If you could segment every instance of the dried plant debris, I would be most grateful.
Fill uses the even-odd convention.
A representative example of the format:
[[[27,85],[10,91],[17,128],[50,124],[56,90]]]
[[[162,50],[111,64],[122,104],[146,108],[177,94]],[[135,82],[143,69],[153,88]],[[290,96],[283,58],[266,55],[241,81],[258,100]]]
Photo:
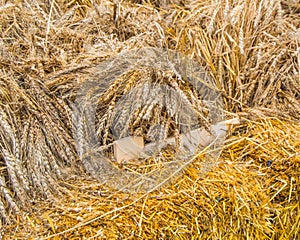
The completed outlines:
[[[60,201],[59,205],[49,200],[45,202],[37,202],[36,206],[39,212],[39,218],[33,213],[26,216],[26,221],[17,223],[20,229],[17,233],[10,229],[10,237],[20,237],[28,235],[38,238],[72,238],[81,236],[90,237],[105,237],[114,239],[123,238],[178,238],[189,239],[193,237],[217,239],[223,237],[240,239],[244,237],[264,239],[297,239],[299,228],[299,171],[299,125],[285,122],[275,118],[267,118],[255,121],[247,121],[242,125],[233,130],[233,134],[228,140],[222,155],[220,164],[204,177],[199,175],[199,165],[202,155],[198,157],[188,169],[182,179],[159,191],[155,191],[149,194],[137,195],[115,192],[96,181],[88,178],[78,178],[60,183],[70,191]]]
[[[188,1],[41,1],[2,1],[0,5],[0,229],[0,236],[5,239],[69,239],[82,238],[131,239],[298,239],[300,230],[300,135],[299,115],[300,63],[299,2],[274,0],[258,1],[220,0]],[[184,174],[166,186],[146,194],[119,192],[87,174],[77,149],[72,116],[75,101],[79,90],[101,63],[124,52],[145,47],[163,48],[180,52],[189,56],[202,66],[222,94],[222,100],[228,116],[239,116],[245,121],[230,131],[217,165],[207,164],[208,173],[203,174],[204,153],[196,155]],[[200,98],[186,80],[179,81],[175,73],[133,69],[118,78],[98,100],[100,104],[96,116],[97,135],[102,142],[108,145],[114,141],[108,127],[114,107],[124,94],[143,83],[162,83],[182,93],[198,115],[198,119],[204,126],[207,113]],[[178,127],[171,114],[163,114],[161,109],[150,102],[133,113],[135,117],[130,124],[130,134],[141,135],[149,142],[159,131],[161,138],[176,136]],[[156,158],[147,159],[149,165],[172,160],[176,149],[168,148],[161,151]],[[162,128],[155,128],[155,121],[164,123]],[[137,162],[130,162],[127,167],[136,168]]]

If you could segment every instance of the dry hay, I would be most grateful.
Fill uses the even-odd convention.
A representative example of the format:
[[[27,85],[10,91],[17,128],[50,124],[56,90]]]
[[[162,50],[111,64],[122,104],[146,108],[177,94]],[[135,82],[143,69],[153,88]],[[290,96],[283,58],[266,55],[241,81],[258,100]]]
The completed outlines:
[[[198,239],[297,239],[300,229],[299,126],[299,104],[300,60],[299,3],[288,1],[258,1],[148,1],[126,1],[122,3],[83,1],[73,1],[69,3],[34,1],[19,1],[3,3],[0,7],[0,81],[0,172],[0,211],[2,218],[2,234],[4,238],[86,238],[96,236],[109,239]],[[203,156],[198,156],[183,176],[165,188],[143,195],[132,195],[114,191],[87,176],[80,162],[72,133],[71,107],[79,87],[86,79],[92,68],[104,60],[126,50],[150,46],[165,47],[191,55],[209,72],[223,95],[226,108],[229,112],[240,112],[245,122],[233,130],[225,145],[219,164],[203,177],[198,164]]]
[[[136,195],[117,193],[90,179],[84,178],[70,179],[60,184],[67,188],[64,198],[39,202],[35,205],[36,213],[26,215],[25,220],[18,220],[17,229],[15,225],[11,225],[9,238],[46,237],[71,239],[85,237],[105,237],[109,239],[128,239],[132,238],[151,239],[216,239],[225,238],[242,239],[246,237],[250,239],[297,239],[300,228],[300,216],[299,196],[300,186],[299,171],[300,163],[299,150],[300,128],[298,124],[284,122],[274,118],[246,122],[234,130],[232,135],[228,140],[218,167],[214,168],[205,178],[199,176],[198,161],[197,159],[182,178],[162,190],[143,195]]]

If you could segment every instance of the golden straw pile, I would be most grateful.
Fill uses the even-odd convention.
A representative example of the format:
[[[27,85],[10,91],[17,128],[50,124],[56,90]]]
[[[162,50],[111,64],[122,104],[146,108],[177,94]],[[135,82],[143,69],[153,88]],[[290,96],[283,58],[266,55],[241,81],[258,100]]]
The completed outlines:
[[[299,239],[300,223],[300,8],[298,1],[269,0],[262,1],[228,0],[178,1],[174,0],[138,1],[100,1],[78,0],[68,1],[2,1],[0,6],[0,236],[4,239],[295,239]],[[184,174],[168,185],[149,193],[133,194],[117,191],[89,176],[81,162],[73,135],[72,114],[75,98],[80,87],[93,73],[93,69],[102,62],[127,50],[145,47],[165,48],[178,51],[196,60],[209,73],[222,95],[228,117],[238,116],[242,121],[229,132],[217,165],[204,175],[200,166],[204,155],[198,154]],[[111,90],[113,100],[121,92]],[[107,100],[105,107],[109,108],[113,102]],[[124,75],[124,83],[131,80]]]

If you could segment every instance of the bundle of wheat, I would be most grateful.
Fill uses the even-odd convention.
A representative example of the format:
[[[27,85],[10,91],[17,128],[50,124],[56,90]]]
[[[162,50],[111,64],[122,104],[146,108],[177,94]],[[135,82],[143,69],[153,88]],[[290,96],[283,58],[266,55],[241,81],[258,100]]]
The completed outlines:
[[[228,109],[235,110],[242,110],[248,107],[266,107],[272,109],[274,113],[282,115],[287,114],[297,119],[299,118],[299,47],[298,14],[291,14],[291,9],[297,10],[300,4],[282,5],[280,1],[204,1],[198,2],[191,2],[188,9],[177,9],[168,22],[164,22],[165,35],[170,46],[193,55],[200,61],[204,59],[219,88],[223,90]],[[290,8],[287,12],[283,10]]]

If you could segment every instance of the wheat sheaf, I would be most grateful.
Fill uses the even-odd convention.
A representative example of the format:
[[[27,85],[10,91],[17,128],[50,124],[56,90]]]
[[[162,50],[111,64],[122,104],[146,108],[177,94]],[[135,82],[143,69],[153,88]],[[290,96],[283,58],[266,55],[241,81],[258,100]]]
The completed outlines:
[[[131,182],[139,182],[133,191],[147,190],[153,189],[161,183],[162,179],[168,179],[175,167],[183,170],[188,157],[194,157],[196,153],[192,143],[186,144],[185,158],[180,150],[182,135],[200,127],[210,133],[211,125],[223,119],[221,96],[215,88],[208,75],[200,67],[193,69],[197,65],[175,52],[150,48],[144,48],[123,53],[116,58],[94,68],[92,79],[86,82],[81,88],[78,95],[75,114],[75,134],[78,145],[78,150],[82,160],[83,164],[90,173],[101,181],[123,190],[133,190]],[[148,149],[141,157],[137,157],[131,161],[119,161],[114,158],[113,146],[115,141],[134,136],[141,138],[142,144],[148,144]],[[174,144],[165,144],[168,140]],[[152,142],[154,149],[149,147]]]

